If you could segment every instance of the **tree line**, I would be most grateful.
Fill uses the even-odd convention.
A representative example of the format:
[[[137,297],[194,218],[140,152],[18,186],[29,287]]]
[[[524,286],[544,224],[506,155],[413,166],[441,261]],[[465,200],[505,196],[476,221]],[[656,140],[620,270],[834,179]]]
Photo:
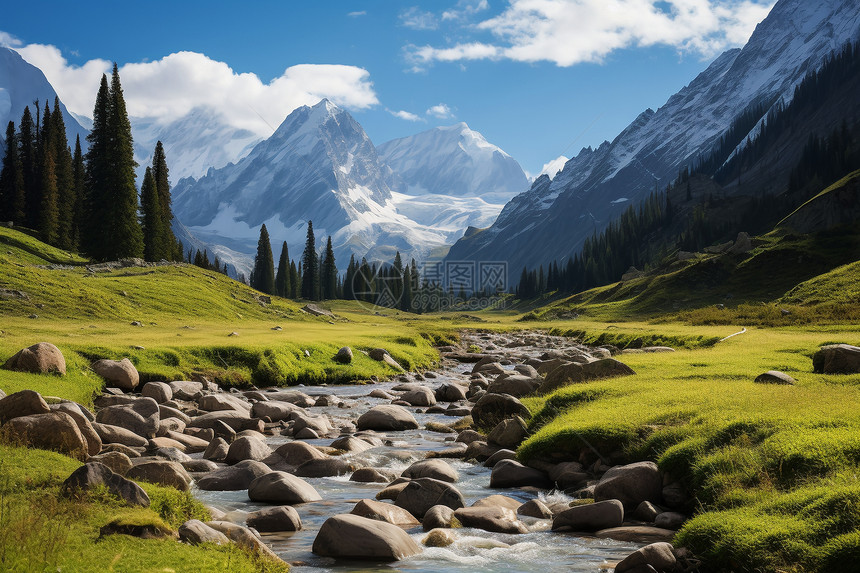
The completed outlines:
[[[35,119],[29,106],[25,107],[18,127],[11,120],[6,128],[6,148],[0,173],[0,220],[34,231],[40,240],[66,250],[82,252],[97,260],[110,260],[133,257],[149,260],[183,260],[183,249],[171,229],[172,214],[167,162],[162,142],[158,142],[154,151],[152,166],[147,166],[139,194],[135,182],[136,177],[132,135],[118,69],[115,63],[110,82],[104,73],[98,89],[93,115],[93,128],[87,136],[88,150],[84,155],[79,136],[73,150],[69,147],[60,101],[55,98],[53,111],[46,101],[43,112],[35,101]]]

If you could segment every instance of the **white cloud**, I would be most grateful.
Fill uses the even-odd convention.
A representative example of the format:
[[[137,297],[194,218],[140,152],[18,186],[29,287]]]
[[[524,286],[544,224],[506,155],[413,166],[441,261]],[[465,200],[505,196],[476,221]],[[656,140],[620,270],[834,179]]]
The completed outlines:
[[[546,174],[552,179],[555,178],[556,174],[563,168],[565,163],[570,159],[562,155],[544,164],[542,169],[538,176]]]
[[[401,12],[399,17],[401,25],[410,28],[418,30],[435,30],[438,26],[438,22],[436,16],[430,12],[422,11],[418,6],[413,6]]]
[[[425,120],[416,114],[403,110],[396,111],[388,109],[388,112],[395,117],[408,121],[415,122],[423,121]]]
[[[744,44],[756,26],[768,13],[774,4],[774,0],[510,0],[510,5],[500,14],[476,25],[477,31],[488,32],[497,40],[493,42],[466,42],[447,47],[421,46],[407,46],[407,53],[416,67],[438,61],[505,59],[524,62],[548,61],[564,67],[583,62],[600,62],[610,53],[621,48],[667,45],[676,47],[679,51],[696,53],[707,59],[730,47]]]
[[[0,31],[0,46],[12,48],[22,45],[22,41],[13,35],[6,32]]]
[[[355,18],[356,17],[358,17],[366,15],[368,13],[365,11],[355,11],[347,13],[347,16]]]
[[[226,64],[194,52],[178,52],[152,62],[124,64],[119,69],[129,114],[134,117],[149,118],[165,122],[180,118],[196,107],[208,107],[216,111],[231,125],[266,136],[293,110],[302,105],[313,105],[324,97],[341,106],[351,109],[366,109],[379,103],[368,71],[355,66],[302,64],[288,67],[282,75],[265,84],[254,73],[237,73]],[[112,64],[105,60],[91,60],[80,66],[70,65],[55,46],[32,44],[17,49],[24,59],[41,69],[71,112],[91,117],[96,93],[102,73],[109,72]]]
[[[442,12],[442,20],[459,20],[473,15],[489,8],[489,4],[488,0],[459,0],[455,8]]]
[[[441,119],[446,119],[453,118],[454,116],[453,112],[449,106],[443,103],[440,103],[429,108],[426,112],[426,114]]]

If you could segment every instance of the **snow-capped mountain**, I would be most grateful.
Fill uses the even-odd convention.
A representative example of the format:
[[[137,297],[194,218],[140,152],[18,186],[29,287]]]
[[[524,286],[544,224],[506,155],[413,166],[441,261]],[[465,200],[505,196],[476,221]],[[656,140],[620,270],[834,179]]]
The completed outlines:
[[[393,203],[397,211],[419,224],[444,233],[446,243],[450,244],[457,240],[468,227],[486,227],[494,221],[507,201],[528,187],[528,179],[519,164],[509,155],[462,122],[452,126],[436,128],[411,136],[393,140],[378,146],[379,155],[405,183],[404,193],[393,193]]]
[[[802,0],[780,0],[765,20],[759,24],[746,46],[723,53],[703,72],[656,111],[646,110],[611,142],[605,142],[596,149],[586,148],[566,163],[563,169],[554,179],[540,176],[529,190],[510,201],[490,229],[469,234],[451,248],[449,260],[469,260],[508,261],[509,276],[513,279],[524,266],[533,267],[556,260],[564,260],[578,252],[587,237],[602,229],[632,202],[636,203],[657,187],[665,187],[677,174],[679,169],[711,150],[735,117],[754,103],[774,101],[779,98],[789,102],[795,85],[811,70],[819,66],[827,54],[840,47],[847,41],[860,39],[860,13],[855,0],[824,0],[817,2]]]
[[[448,127],[439,127],[410,136],[386,142],[378,146],[378,153],[388,164],[408,185],[407,194],[415,196],[433,194],[461,197],[481,197],[489,202],[505,202],[528,187],[528,179],[519,164],[509,155],[498,147],[490,143],[479,133],[470,129],[467,124],[462,122]]]
[[[43,111],[46,101],[53,108],[57,94],[41,70],[25,61],[16,51],[0,46],[0,150],[5,148],[4,142],[7,123],[12,120],[18,126],[24,110],[28,105],[35,118],[34,101],[38,100],[39,106]],[[68,111],[61,100],[60,105],[63,114],[69,145],[74,146],[76,136],[80,136],[82,145],[85,149],[87,132]]]
[[[136,159],[140,166],[138,170],[138,181],[142,180],[143,171],[147,165],[151,165],[154,151],[157,141],[162,141],[168,161],[171,182],[176,182],[185,177],[199,178],[206,174],[210,168],[221,168],[231,162],[235,162],[247,155],[262,138],[257,133],[231,126],[215,112],[206,108],[198,107],[177,120],[165,123],[149,118],[131,118]]]
[[[304,106],[293,111],[270,138],[256,145],[248,155],[234,164],[211,170],[199,180],[183,179],[173,189],[174,213],[190,232],[220,256],[223,248],[247,255],[246,263],[236,264],[237,270],[248,273],[262,223],[266,224],[275,250],[286,239],[294,258],[303,251],[307,220],[313,220],[316,237],[321,241],[331,234],[338,265],[344,268],[351,254],[390,261],[397,249],[406,256],[422,258],[445,242],[445,233],[419,225],[395,209],[392,194],[405,191],[405,185],[379,157],[375,147],[359,124],[348,113],[325,99],[313,107]]]

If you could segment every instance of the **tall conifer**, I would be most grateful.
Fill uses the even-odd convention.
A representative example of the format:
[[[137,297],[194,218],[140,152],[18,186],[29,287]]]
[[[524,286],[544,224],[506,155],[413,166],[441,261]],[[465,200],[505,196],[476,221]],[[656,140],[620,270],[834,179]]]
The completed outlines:
[[[77,248],[75,228],[75,220],[78,198],[75,190],[73,159],[69,147],[64,120],[58,96],[56,96],[50,122],[53,136],[53,150],[55,158],[55,170],[57,183],[58,203],[58,233],[57,246],[67,250],[73,250]]]
[[[251,274],[250,286],[258,290],[267,294],[275,294],[275,274],[273,257],[269,235],[265,223],[261,228],[256,257],[254,267]]]
[[[76,137],[75,148],[72,163],[72,172],[73,190],[71,192],[75,199],[74,208],[74,212],[72,216],[71,239],[72,244],[77,248],[81,243],[81,228],[83,224],[85,213],[86,171],[79,136]]]
[[[144,259],[148,261],[157,261],[164,257],[162,247],[163,229],[162,212],[151,167],[147,166],[141,187],[141,224],[144,241]]]
[[[37,179],[37,149],[36,145],[37,133],[29,107],[26,106],[20,122],[18,139],[19,157],[21,162],[25,202],[25,215],[21,224],[35,229],[37,223],[39,204],[39,197]]]
[[[322,298],[329,300],[337,298],[337,282],[338,276],[335,259],[333,251],[331,236],[328,236],[325,254],[325,258],[323,267],[321,271],[321,280]]]
[[[9,121],[6,132],[6,146],[0,178],[0,220],[5,221],[10,220],[16,224],[22,224],[25,218],[25,195],[22,166],[19,155],[17,135],[14,122]]]
[[[108,156],[110,145],[110,135],[108,131],[109,111],[111,101],[107,77],[103,74],[97,94],[93,114],[93,126],[86,138],[90,145],[85,158],[85,193],[82,210],[83,214],[81,228],[83,249],[96,259],[108,259],[109,228],[106,221],[110,214],[109,207],[110,166]]]
[[[319,300],[319,284],[318,257],[316,250],[312,221],[308,221],[306,244],[302,259],[302,280],[301,297],[310,300]]]
[[[282,247],[279,259],[276,277],[275,278],[275,291],[277,295],[285,298],[290,297],[291,293],[290,277],[291,279],[289,254],[287,242],[283,241]]]

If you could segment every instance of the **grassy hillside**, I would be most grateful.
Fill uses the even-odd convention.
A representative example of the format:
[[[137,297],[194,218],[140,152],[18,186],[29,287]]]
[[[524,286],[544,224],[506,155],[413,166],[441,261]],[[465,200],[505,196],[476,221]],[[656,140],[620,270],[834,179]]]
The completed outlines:
[[[396,374],[393,369],[358,352],[383,345],[406,369],[429,365],[437,358],[430,341],[416,328],[404,327],[395,316],[379,316],[367,313],[354,304],[340,303],[337,318],[310,316],[295,302],[264,295],[223,275],[185,264],[126,268],[92,272],[85,266],[50,268],[51,261],[75,258],[17,231],[0,228],[6,247],[0,254],[0,314],[5,318],[0,326],[0,362],[28,345],[45,340],[58,346],[67,359],[69,375],[65,379],[8,372],[3,375],[2,390],[10,392],[27,387],[49,395],[62,395],[87,404],[102,382],[88,367],[95,359],[128,357],[140,371],[142,380],[173,380],[202,375],[226,385],[280,385],[323,382],[346,382]],[[351,346],[356,352],[352,365],[339,365],[331,359],[341,346]]]

